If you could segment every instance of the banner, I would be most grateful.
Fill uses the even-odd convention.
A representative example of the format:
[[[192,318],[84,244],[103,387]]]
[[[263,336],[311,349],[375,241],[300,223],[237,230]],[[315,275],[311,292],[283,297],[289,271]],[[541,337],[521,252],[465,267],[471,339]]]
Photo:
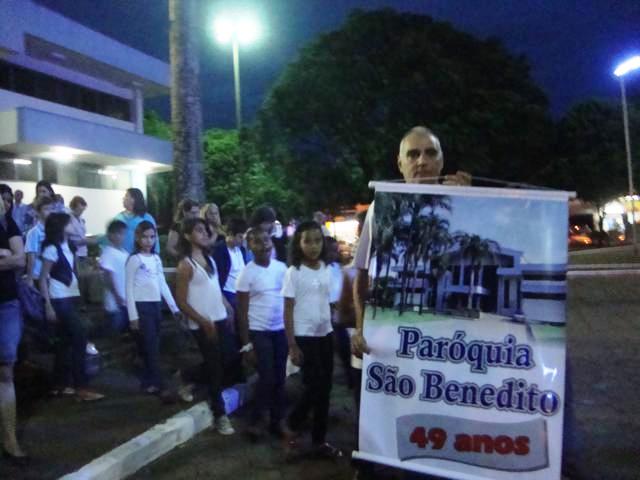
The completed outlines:
[[[353,455],[358,458],[453,479],[560,479],[565,371],[565,307],[569,192],[385,183],[376,182],[369,274],[372,292],[365,308],[364,335],[372,352],[364,357],[358,452]]]

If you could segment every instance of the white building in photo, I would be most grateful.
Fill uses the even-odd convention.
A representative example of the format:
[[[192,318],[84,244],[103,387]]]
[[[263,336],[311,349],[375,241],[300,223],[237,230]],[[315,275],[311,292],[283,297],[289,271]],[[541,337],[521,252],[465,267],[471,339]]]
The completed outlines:
[[[67,203],[74,195],[82,195],[89,202],[86,216],[88,233],[103,233],[106,222],[122,209],[122,196],[128,187],[138,187],[146,194],[146,178],[148,174],[171,169],[172,144],[143,134],[143,116],[144,98],[169,94],[170,70],[168,64],[134,49],[43,7],[33,0],[0,0],[0,182],[25,192],[25,203],[31,203],[37,180],[46,180],[52,183],[56,192],[62,194]]]

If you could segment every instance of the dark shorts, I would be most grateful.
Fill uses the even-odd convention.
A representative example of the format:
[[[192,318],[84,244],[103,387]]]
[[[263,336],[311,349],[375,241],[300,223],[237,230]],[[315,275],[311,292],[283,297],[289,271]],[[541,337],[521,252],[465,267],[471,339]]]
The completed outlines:
[[[13,300],[0,303],[0,364],[14,364],[17,359],[17,352],[22,333],[22,318],[19,301],[17,300]]]

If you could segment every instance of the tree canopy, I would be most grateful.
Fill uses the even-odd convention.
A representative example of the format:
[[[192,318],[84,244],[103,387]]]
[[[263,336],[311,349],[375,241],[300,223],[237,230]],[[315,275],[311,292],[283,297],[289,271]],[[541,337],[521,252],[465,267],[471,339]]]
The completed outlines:
[[[555,179],[557,186],[577,191],[579,197],[601,206],[608,200],[627,192],[627,170],[622,115],[620,104],[594,100],[575,105],[560,121],[557,128],[557,144],[556,151],[557,159],[548,172],[550,177]],[[640,104],[632,101],[629,106],[630,129],[632,146],[640,146]],[[634,175],[637,180],[640,172],[635,161]]]
[[[299,211],[299,201],[288,184],[285,173],[280,165],[268,165],[257,153],[250,131],[244,131],[239,135],[237,130],[209,129],[204,134],[204,147],[206,190],[206,199],[217,203],[226,215],[243,215],[243,201],[245,212],[248,214],[259,205],[266,203],[273,205],[285,218]]]
[[[426,16],[385,10],[375,11],[354,11],[341,29],[324,35],[301,50],[300,57],[287,68],[271,91],[258,117],[257,130],[262,155],[285,167],[292,178],[297,179],[296,189],[309,208],[334,207],[368,199],[367,180],[397,178],[396,158],[399,140],[404,132],[416,124],[425,124],[434,130],[443,142],[446,170],[464,169],[477,176],[522,181],[534,180],[540,164],[548,161],[553,135],[545,95],[532,81],[526,59],[509,54],[496,39],[480,40]]]

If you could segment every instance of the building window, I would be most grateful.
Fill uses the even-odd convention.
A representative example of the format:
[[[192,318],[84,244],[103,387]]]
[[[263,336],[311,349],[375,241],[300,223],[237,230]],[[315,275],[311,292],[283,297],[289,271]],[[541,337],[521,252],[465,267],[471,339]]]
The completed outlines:
[[[36,182],[40,180],[46,180],[53,184],[97,189],[114,190],[125,190],[131,187],[131,174],[130,170],[107,167],[101,165],[77,161],[66,163],[60,163],[53,160],[41,158],[33,160],[31,165],[13,165],[13,153],[0,151],[0,183],[10,183],[14,181],[27,181]],[[37,177],[40,169],[41,177]]]
[[[48,75],[2,61],[0,61],[0,88],[33,97],[49,101],[94,113],[130,122],[132,118],[129,100],[85,87]]]

